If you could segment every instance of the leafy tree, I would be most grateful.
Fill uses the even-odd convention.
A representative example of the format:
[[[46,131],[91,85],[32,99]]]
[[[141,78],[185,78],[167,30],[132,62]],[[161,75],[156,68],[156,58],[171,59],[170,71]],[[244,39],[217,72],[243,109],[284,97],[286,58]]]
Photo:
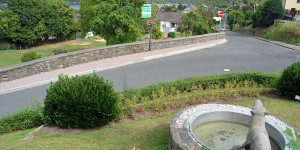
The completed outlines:
[[[285,13],[285,10],[282,4],[282,1],[280,0],[272,0],[272,2],[270,6],[268,8],[268,17],[267,15],[268,24],[270,25],[274,24],[274,20],[283,18]]]
[[[259,27],[267,27],[274,24],[274,20],[279,19],[281,19],[284,15],[285,12],[283,7],[282,4],[281,0],[263,0],[259,5],[257,8],[257,11],[255,15]]]
[[[140,9],[143,2],[142,0],[131,2],[133,1],[127,1],[119,0],[107,1],[103,0],[101,1],[88,0],[84,1],[81,1],[81,5],[80,12],[81,16],[80,20],[80,24],[83,34],[91,30],[102,37],[107,41],[107,45],[126,43],[136,41],[140,33],[140,27],[138,21],[140,18],[141,11]]]
[[[19,33],[21,29],[20,22],[20,17],[16,14],[10,10],[6,9],[0,13],[0,40],[3,39],[5,39],[11,42],[15,42],[19,40]]]
[[[47,39],[49,36],[53,36],[61,40],[63,40],[69,36],[76,31],[76,27],[74,19],[74,14],[73,10],[69,8],[69,3],[66,2],[61,0],[48,0],[48,2],[46,6],[45,13],[43,14],[43,18],[45,18],[45,24],[44,22],[47,32]]]
[[[64,39],[70,35],[71,33],[75,31],[74,12],[69,7],[69,3],[65,2],[62,0],[46,0],[48,1],[40,0],[8,0],[8,5],[5,11],[0,12],[1,26],[1,31],[0,35],[8,41],[22,45],[31,45],[43,40],[47,40],[49,36],[54,36],[60,39]]]
[[[209,7],[205,7],[201,5],[199,6],[198,7],[198,8],[196,12],[202,16],[205,21],[207,21],[209,27],[212,28],[217,24],[215,20],[212,18],[215,17],[217,15],[215,10],[213,8]]]
[[[181,20],[181,24],[180,31],[185,33],[186,36],[194,35],[198,35],[206,33],[208,33],[210,29],[209,28],[208,24],[205,20],[204,18],[194,11],[192,11],[188,13],[183,15]]]
[[[210,29],[206,22],[202,19],[199,21],[198,21],[194,28],[192,30],[192,35],[197,35],[206,34],[210,32]]]
[[[19,42],[26,44],[33,44],[36,38],[35,34],[34,33],[34,29],[42,19],[42,17],[44,2],[40,0],[8,0],[8,4],[7,8],[16,14],[20,17],[20,22],[21,30],[19,31],[18,38]]]
[[[229,11],[227,20],[231,30],[232,30],[234,25],[236,24],[240,24],[245,21],[244,18],[245,20],[245,16],[242,10],[238,9],[237,10],[235,9],[231,9],[233,10]]]
[[[36,27],[34,29],[34,33],[37,37],[38,38],[42,39],[46,34],[47,32],[46,27],[43,19],[42,21],[40,21]]]

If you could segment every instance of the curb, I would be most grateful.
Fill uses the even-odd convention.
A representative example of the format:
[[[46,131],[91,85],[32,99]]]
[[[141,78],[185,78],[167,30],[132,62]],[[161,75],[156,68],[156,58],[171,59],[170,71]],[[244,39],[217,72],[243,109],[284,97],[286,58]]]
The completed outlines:
[[[283,47],[293,50],[298,51],[300,51],[300,47],[298,46],[293,45],[281,42],[269,40],[267,39],[256,37],[253,36],[253,38],[263,41],[277,45]]]
[[[224,39],[223,40],[218,42],[201,46],[200,46],[179,50],[172,52],[168,52],[151,56],[147,56],[139,59],[126,62],[112,66],[101,68],[97,68],[90,70],[80,72],[73,74],[68,75],[69,77],[79,75],[79,76],[89,74],[94,72],[98,72],[110,69],[124,66],[138,63],[156,59],[162,58],[175,55],[181,54],[194,51],[200,50],[213,47],[219,45],[224,44],[228,42],[228,40]],[[8,89],[0,91],[0,95],[9,93],[21,90],[32,87],[34,87],[42,85],[49,83],[58,81],[58,78],[54,78],[50,79],[42,81],[35,83],[24,85]]]

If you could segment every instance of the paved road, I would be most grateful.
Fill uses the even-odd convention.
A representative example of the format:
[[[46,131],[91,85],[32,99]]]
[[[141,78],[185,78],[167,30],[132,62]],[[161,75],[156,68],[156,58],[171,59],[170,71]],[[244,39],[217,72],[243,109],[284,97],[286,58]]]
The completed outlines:
[[[291,64],[300,60],[300,52],[291,50],[255,39],[239,34],[229,32],[227,35],[228,43],[215,47],[187,53],[148,61],[98,72],[96,73],[113,82],[114,86],[117,91],[122,91],[126,85],[129,88],[136,88],[164,81],[172,81],[189,77],[203,76],[224,73],[224,69],[231,69],[231,72],[275,72],[278,70],[282,70]],[[5,94],[0,95],[0,117],[4,116],[10,113],[18,110],[26,105],[31,105],[34,101],[43,102],[49,83],[40,86]]]

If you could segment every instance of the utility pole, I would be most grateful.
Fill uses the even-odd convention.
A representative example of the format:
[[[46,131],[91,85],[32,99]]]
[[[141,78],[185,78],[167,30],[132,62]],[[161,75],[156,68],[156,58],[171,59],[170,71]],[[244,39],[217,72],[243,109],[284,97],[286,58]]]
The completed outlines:
[[[151,51],[152,43],[152,30],[153,26],[154,25],[150,24],[150,31],[149,44],[149,51]],[[152,9],[153,5],[152,7],[153,3],[153,0],[151,0],[151,21],[152,19]]]

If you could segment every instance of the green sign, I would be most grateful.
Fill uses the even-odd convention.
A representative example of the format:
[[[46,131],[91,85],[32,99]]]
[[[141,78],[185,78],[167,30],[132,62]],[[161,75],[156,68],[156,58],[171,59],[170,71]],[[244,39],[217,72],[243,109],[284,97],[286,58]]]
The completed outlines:
[[[152,4],[143,4],[144,7],[152,7]]]
[[[142,7],[142,18],[151,18],[151,7]]]

